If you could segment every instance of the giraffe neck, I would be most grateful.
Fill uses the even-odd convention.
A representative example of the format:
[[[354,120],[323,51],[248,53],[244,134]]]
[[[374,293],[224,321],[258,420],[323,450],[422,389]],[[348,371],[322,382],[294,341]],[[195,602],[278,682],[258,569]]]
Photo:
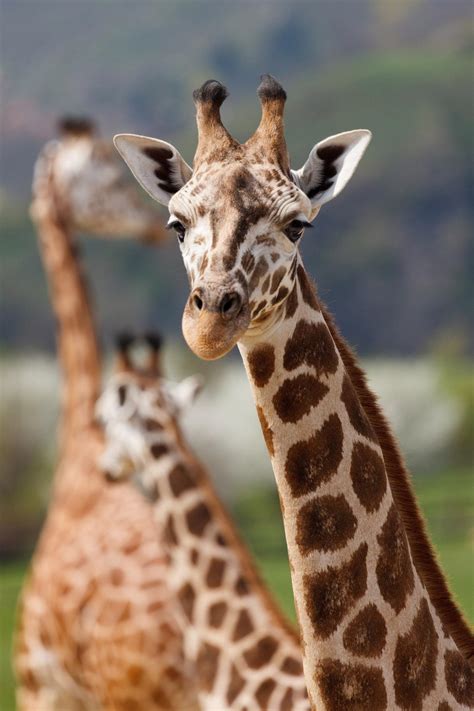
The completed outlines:
[[[466,675],[466,664],[443,625],[415,567],[402,520],[392,492],[379,442],[359,398],[301,262],[298,267],[298,283],[269,328],[248,335],[239,345],[250,380],[279,492],[288,547],[294,596],[303,642],[303,660],[310,699],[318,711],[342,708],[407,708],[433,708],[451,695],[460,702],[446,678],[445,669],[453,658]],[[413,664],[413,679],[405,671]]]
[[[201,703],[206,708],[251,708],[293,710],[309,710],[301,659],[301,652],[294,631],[283,618],[268,595],[202,467],[185,448],[163,445],[163,436],[160,432],[159,444],[150,447],[151,456],[160,458],[145,469],[143,480],[154,503],[155,517],[163,527],[163,541],[169,557],[170,583],[180,603],[181,621],[186,657],[195,663]]]
[[[37,231],[41,255],[47,275],[50,296],[57,324],[57,340],[60,364],[63,372],[63,385],[61,427],[61,439],[63,443],[71,436],[92,425],[94,417],[94,406],[100,390],[100,357],[88,293],[85,282],[69,231],[59,217],[51,194],[36,195],[31,212]]]

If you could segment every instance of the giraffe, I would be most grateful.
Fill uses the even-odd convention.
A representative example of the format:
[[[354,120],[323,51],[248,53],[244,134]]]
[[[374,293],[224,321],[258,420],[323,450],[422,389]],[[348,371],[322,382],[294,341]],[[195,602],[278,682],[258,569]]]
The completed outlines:
[[[221,123],[220,107],[228,92],[218,81],[210,80],[194,93],[199,139],[192,169],[173,146],[161,140],[127,134],[115,136],[115,145],[140,183],[159,202],[168,205],[170,226],[176,231],[191,288],[183,317],[183,331],[190,348],[203,359],[218,359],[238,344],[250,382],[279,493],[288,548],[293,590],[302,640],[304,673],[311,702],[318,711],[342,709],[432,709],[441,710],[474,708],[473,635],[452,599],[428,537],[398,445],[353,353],[341,337],[306,272],[299,250],[300,239],[324,204],[338,195],[352,176],[372,136],[368,130],[356,130],[328,137],[314,146],[301,169],[291,170],[282,122],[286,92],[271,75],[263,75],[258,91],[263,113],[257,130],[243,145],[237,142]]]
[[[164,554],[156,539],[155,525],[149,505],[129,486],[107,487],[97,462],[103,447],[103,434],[95,419],[94,406],[100,390],[100,356],[87,291],[76,252],[73,231],[82,227],[111,235],[127,231],[134,236],[157,239],[164,233],[156,217],[121,180],[109,149],[97,142],[87,121],[68,121],[62,125],[61,141],[46,145],[36,164],[31,212],[37,231],[58,328],[58,346],[64,381],[62,403],[59,455],[50,507],[21,598],[14,661],[18,684],[17,703],[19,711],[132,711],[197,710],[198,706],[188,665],[182,655],[182,639],[175,621],[176,602],[171,598],[166,581],[167,569]],[[118,209],[108,222],[100,206],[108,204],[109,197]]]
[[[97,414],[104,427],[106,444],[101,463],[108,479],[117,480],[137,474],[153,506],[161,543],[168,556],[168,582],[180,605],[179,622],[183,637],[185,657],[194,668],[200,707],[211,711],[233,710],[306,711],[310,709],[302,668],[301,651],[295,632],[281,615],[256,572],[251,560],[215,491],[207,473],[185,442],[180,425],[182,406],[193,400],[200,386],[192,376],[175,385],[163,379],[157,358],[144,369],[133,364],[131,353],[121,349],[116,373],[108,382],[97,404]]]

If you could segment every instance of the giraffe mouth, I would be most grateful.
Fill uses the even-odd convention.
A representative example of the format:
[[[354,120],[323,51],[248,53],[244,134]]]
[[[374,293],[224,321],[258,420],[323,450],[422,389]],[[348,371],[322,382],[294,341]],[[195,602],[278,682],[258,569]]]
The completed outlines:
[[[190,349],[200,358],[206,360],[216,360],[230,352],[247,330],[250,322],[250,316],[248,306],[244,306],[233,318],[223,318],[222,314],[216,311],[204,309],[196,312],[189,299],[184,311],[182,323],[183,335]]]

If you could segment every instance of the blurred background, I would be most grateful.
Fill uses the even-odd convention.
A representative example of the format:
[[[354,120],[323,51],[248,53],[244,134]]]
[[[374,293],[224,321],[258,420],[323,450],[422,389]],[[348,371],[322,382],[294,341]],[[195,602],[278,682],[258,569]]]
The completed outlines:
[[[191,91],[212,76],[224,82],[232,94],[223,107],[224,121],[235,136],[243,141],[257,125],[260,110],[255,94],[261,72],[274,73],[289,92],[286,114],[287,140],[294,167],[300,167],[314,143],[335,132],[364,127],[374,131],[373,143],[346,192],[322,211],[302,247],[306,264],[347,339],[356,347],[401,441],[430,530],[451,585],[468,616],[474,618],[472,547],[473,539],[474,334],[472,330],[474,250],[472,236],[473,5],[465,0],[315,0],[308,2],[123,0],[3,0],[1,58],[3,93],[0,142],[2,159],[0,180],[2,312],[1,316],[0,545],[1,709],[13,708],[8,658],[15,601],[47,505],[54,463],[59,381],[55,358],[54,325],[34,232],[28,214],[32,167],[41,145],[55,135],[55,121],[61,113],[88,115],[97,120],[105,137],[123,131],[156,136],[175,143],[190,163],[196,139]],[[284,542],[271,470],[238,354],[208,366],[190,355],[180,334],[180,319],[188,287],[175,239],[160,249],[124,242],[102,242],[85,236],[82,240],[86,268],[93,289],[99,332],[104,349],[111,348],[111,334],[120,329],[160,328],[168,338],[167,359],[169,376],[178,378],[193,372],[203,372],[208,386],[186,422],[191,442],[207,464],[269,581],[288,613],[293,614]]]

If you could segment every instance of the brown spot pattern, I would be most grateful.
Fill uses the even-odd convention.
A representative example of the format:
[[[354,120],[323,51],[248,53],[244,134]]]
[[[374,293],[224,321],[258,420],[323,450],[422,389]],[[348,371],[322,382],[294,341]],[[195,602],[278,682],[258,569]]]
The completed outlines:
[[[427,602],[423,598],[411,628],[406,634],[399,637],[396,645],[393,666],[395,700],[399,706],[415,711],[421,711],[423,707],[423,699],[434,689],[436,681],[437,639],[436,633]]]
[[[237,595],[242,597],[248,595],[249,593],[249,585],[247,581],[243,576],[239,576],[239,577],[236,582],[234,588]]]
[[[301,294],[304,302],[317,311],[319,310],[319,306],[317,302],[316,296],[316,292],[315,288],[311,283],[301,263],[297,268],[298,281],[300,286]]]
[[[255,697],[259,705],[259,709],[267,709],[270,698],[273,692],[276,687],[276,682],[272,679],[266,679],[260,684],[255,693]]]
[[[350,474],[354,491],[360,502],[369,513],[376,511],[379,507],[384,497],[387,487],[387,480],[384,463],[378,453],[367,445],[359,442],[354,444],[352,455]]]
[[[288,294],[289,292],[287,287],[283,286],[281,286],[278,291],[276,295],[272,300],[272,304],[274,305],[279,303],[283,301]]]
[[[336,372],[338,365],[338,358],[332,338],[326,325],[321,323],[313,324],[301,318],[297,324],[291,337],[287,342],[284,353],[283,364],[286,370],[293,370],[304,364],[315,369],[318,376],[332,374]]]
[[[353,536],[357,528],[357,521],[350,506],[344,496],[341,494],[337,496],[327,495],[315,498],[302,506],[297,516],[297,523],[296,542],[303,556],[315,550],[324,551],[334,551],[344,547]]]
[[[187,512],[186,517],[188,528],[191,533],[199,536],[202,534],[205,528],[211,519],[211,515],[208,507],[205,503],[201,502]]]
[[[281,282],[285,275],[286,271],[284,267],[278,267],[273,274],[271,281],[270,292],[272,294],[276,292]]]
[[[232,704],[238,696],[243,688],[245,683],[244,680],[239,673],[234,665],[232,665],[230,677],[230,681],[229,686],[227,693],[227,703]]]
[[[293,693],[291,689],[287,689],[282,699],[280,706],[280,711],[293,711],[294,706],[293,705]]]
[[[255,259],[251,251],[247,250],[242,257],[241,263],[242,267],[247,274],[251,272],[255,265]]]
[[[474,706],[474,671],[467,660],[457,651],[447,650],[444,657],[445,665],[445,675],[448,690],[459,703],[472,707]]]
[[[384,619],[374,603],[370,603],[359,612],[348,626],[344,632],[343,639],[344,648],[356,655],[370,658],[379,657],[385,647],[387,630]]]
[[[176,497],[180,496],[184,491],[195,488],[195,483],[185,466],[177,463],[170,473],[169,478],[170,487],[173,494]]]
[[[295,659],[291,657],[285,657],[281,666],[281,670],[285,673],[292,676],[303,676],[303,667],[300,661]]]
[[[367,543],[362,543],[349,560],[338,567],[330,566],[324,571],[304,576],[305,594],[305,602],[308,615],[312,622],[316,635],[324,639],[328,637],[335,631],[354,603],[364,595],[367,587],[367,571],[366,560],[368,548]]]
[[[257,346],[249,353],[248,358],[249,369],[253,380],[258,387],[264,387],[269,381],[274,372],[275,366],[275,352],[273,346],[264,343]]]
[[[242,609],[239,613],[238,618],[234,630],[232,640],[236,642],[249,634],[254,630],[254,626],[252,621],[246,609]]]
[[[173,546],[177,545],[178,541],[176,533],[174,520],[172,516],[169,515],[163,531],[163,542],[169,546]]]
[[[274,637],[268,635],[262,638],[246,651],[243,656],[249,667],[253,669],[259,669],[268,664],[271,659],[277,650],[278,644]]]
[[[167,454],[169,451],[168,447],[165,444],[155,443],[151,445],[150,449],[151,455],[152,453],[153,458],[157,459]]]
[[[316,678],[328,711],[384,711],[387,707],[387,697],[382,670],[375,667],[362,665],[358,663],[350,664],[344,664],[338,660],[332,659],[324,659],[318,665],[316,672]]]
[[[216,602],[210,606],[208,613],[208,617],[209,625],[214,628],[219,628],[223,621],[227,611],[227,604],[224,602]]]
[[[295,284],[286,301],[285,308],[285,315],[288,320],[293,317],[296,311],[298,304],[298,293],[296,284]]]
[[[189,583],[185,583],[178,592],[178,599],[180,603],[184,613],[189,621],[191,621],[194,607],[195,599],[196,595],[192,587]]]
[[[211,588],[219,587],[222,583],[226,566],[225,562],[221,559],[216,558],[212,558],[209,566],[206,578],[207,585]]]
[[[351,423],[355,430],[360,434],[374,441],[377,441],[375,435],[368,419],[358,399],[353,386],[348,376],[345,374],[341,394],[341,399],[345,406]]]
[[[203,642],[199,650],[196,662],[196,671],[202,687],[205,691],[211,691],[213,687],[215,677],[217,672],[219,655],[219,649],[212,645],[206,642]]]
[[[262,408],[257,405],[257,413],[260,423],[266,446],[271,457],[275,456],[274,455],[273,432],[269,426]]]
[[[383,599],[390,604],[397,614],[404,608],[406,597],[412,593],[414,586],[414,578],[406,536],[394,504],[392,504],[377,540],[380,546],[380,551],[376,569],[377,580]]]
[[[296,423],[314,407],[318,405],[323,398],[329,391],[328,387],[316,379],[313,375],[301,374],[292,379],[285,380],[273,398],[273,404],[276,411],[281,420],[286,423]]]
[[[251,277],[249,283],[249,293],[253,292],[262,278],[267,272],[269,268],[268,264],[264,257],[260,257],[254,269]]]
[[[341,422],[336,414],[331,414],[317,432],[308,440],[298,442],[291,446],[288,452],[286,462],[286,478],[293,495],[297,497],[306,494],[315,489],[322,483],[327,481],[336,473],[342,458],[343,435]]]
[[[163,430],[163,426],[157,421],[153,419],[149,418],[145,420],[145,427],[147,431],[159,431]]]
[[[437,710],[438,711],[453,711],[452,707],[446,702],[441,702],[438,707]]]

